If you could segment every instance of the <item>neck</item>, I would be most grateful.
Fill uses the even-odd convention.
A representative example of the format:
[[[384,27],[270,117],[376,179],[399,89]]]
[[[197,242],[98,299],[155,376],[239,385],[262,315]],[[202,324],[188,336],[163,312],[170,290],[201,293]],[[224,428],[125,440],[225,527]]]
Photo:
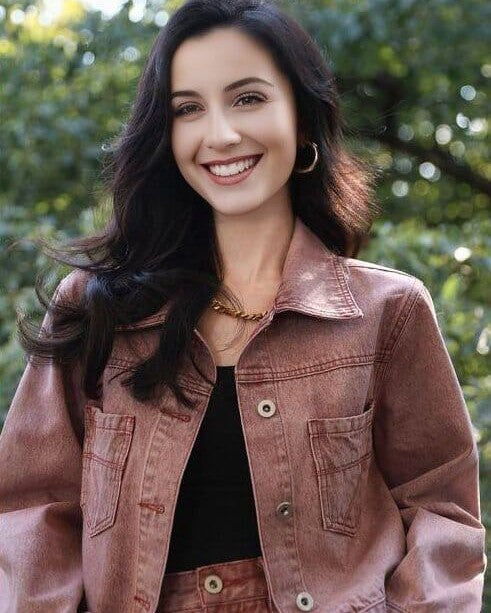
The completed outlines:
[[[224,280],[227,285],[243,288],[263,285],[267,286],[281,281],[283,266],[293,233],[295,219],[290,206],[285,206],[280,210],[271,210],[259,209],[248,214],[235,216],[215,214],[215,225],[218,248],[223,264]]]

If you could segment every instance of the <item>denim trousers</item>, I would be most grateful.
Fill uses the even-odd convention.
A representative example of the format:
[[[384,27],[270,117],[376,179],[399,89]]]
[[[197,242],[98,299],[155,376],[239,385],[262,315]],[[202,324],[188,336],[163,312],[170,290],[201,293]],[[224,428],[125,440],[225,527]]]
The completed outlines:
[[[274,613],[278,610],[272,604],[263,568],[263,558],[258,557],[202,566],[192,570],[165,574],[163,581],[163,587],[157,613]]]

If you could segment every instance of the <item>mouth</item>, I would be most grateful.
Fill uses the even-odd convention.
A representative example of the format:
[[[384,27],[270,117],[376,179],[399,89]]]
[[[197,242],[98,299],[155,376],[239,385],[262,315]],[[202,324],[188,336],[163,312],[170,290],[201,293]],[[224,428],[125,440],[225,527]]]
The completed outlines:
[[[223,176],[217,175],[211,172],[209,165],[202,164],[201,166],[205,171],[208,177],[215,183],[221,185],[232,185],[245,180],[250,176],[263,156],[263,154],[249,156],[249,157],[243,159],[253,159],[254,163],[249,167],[241,171],[231,175]]]

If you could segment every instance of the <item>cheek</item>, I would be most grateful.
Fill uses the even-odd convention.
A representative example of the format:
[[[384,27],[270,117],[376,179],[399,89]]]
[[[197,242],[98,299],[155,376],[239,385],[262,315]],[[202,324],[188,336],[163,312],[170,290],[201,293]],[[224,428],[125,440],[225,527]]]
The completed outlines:
[[[256,129],[258,136],[258,141],[261,142],[274,153],[276,153],[283,158],[290,158],[295,155],[297,143],[296,126],[296,121],[289,108],[279,109],[273,113],[266,114],[257,122]]]
[[[196,130],[193,130],[193,126],[184,122],[175,122],[172,127],[171,134],[172,151],[177,164],[180,167],[188,165],[193,162],[197,153],[199,147],[200,137]]]
[[[177,127],[173,127],[171,134],[172,151],[175,161],[179,167],[186,159],[186,151],[188,147],[187,142],[185,136],[182,131]]]
[[[291,172],[293,166],[297,155],[297,143],[296,134],[292,132],[289,128],[279,123],[277,126],[270,126],[268,133],[264,132],[263,142],[269,153],[269,160],[279,171],[278,179],[284,179],[283,174]]]

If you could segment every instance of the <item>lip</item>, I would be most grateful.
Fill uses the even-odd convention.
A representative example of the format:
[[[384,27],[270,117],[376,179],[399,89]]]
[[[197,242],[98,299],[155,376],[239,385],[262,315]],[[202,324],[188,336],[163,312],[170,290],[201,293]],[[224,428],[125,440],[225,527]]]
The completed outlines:
[[[233,185],[246,180],[252,173],[259,164],[264,154],[259,154],[261,155],[250,156],[239,158],[240,159],[247,159],[251,157],[256,158],[255,164],[243,172],[236,175],[230,176],[222,177],[215,175],[208,169],[207,165],[201,165],[204,171],[207,175],[215,184],[222,185]]]
[[[259,158],[263,154],[251,154],[249,155],[242,155],[244,156],[230,158],[226,160],[214,160],[204,163],[200,164],[204,166],[217,165],[226,165],[243,160],[251,158]]]

